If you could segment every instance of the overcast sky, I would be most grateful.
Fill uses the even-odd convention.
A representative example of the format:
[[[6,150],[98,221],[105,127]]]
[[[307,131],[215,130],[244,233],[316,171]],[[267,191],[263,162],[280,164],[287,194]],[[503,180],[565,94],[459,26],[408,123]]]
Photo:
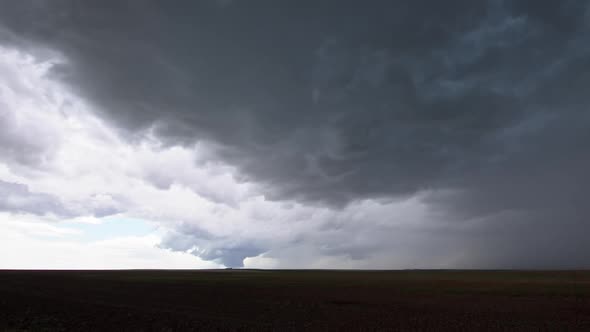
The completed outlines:
[[[197,1],[119,0],[0,0],[0,268],[209,268],[224,267],[309,268],[590,268],[590,5],[585,0],[448,0],[362,0],[203,0]]]

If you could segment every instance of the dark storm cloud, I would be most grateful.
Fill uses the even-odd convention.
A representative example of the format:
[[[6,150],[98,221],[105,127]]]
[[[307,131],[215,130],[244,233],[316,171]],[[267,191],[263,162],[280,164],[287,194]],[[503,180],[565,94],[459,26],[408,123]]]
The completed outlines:
[[[227,267],[243,267],[244,258],[257,256],[265,251],[261,247],[255,244],[226,237],[216,236],[194,225],[183,224],[176,227],[174,232],[169,232],[162,240],[160,247],[182,252],[188,252],[205,260],[216,261]]]
[[[531,234],[559,234],[561,241],[572,235],[572,247],[581,246],[590,211],[580,202],[588,193],[588,150],[590,131],[589,101],[590,61],[588,7],[585,1],[424,1],[212,1],[190,2],[140,1],[2,1],[0,19],[8,42],[33,41],[37,45],[61,51],[69,61],[52,73],[99,107],[105,117],[129,133],[153,127],[161,138],[171,143],[188,143],[202,139],[219,143],[218,157],[237,166],[244,178],[262,184],[268,197],[340,206],[357,199],[402,197],[429,190],[428,203],[448,219],[484,218],[486,230],[502,211],[528,211],[519,215],[524,226],[515,226],[512,235],[535,226],[545,229]],[[580,250],[576,263],[590,257]],[[573,225],[569,230],[560,228],[561,221]],[[489,241],[477,242],[483,253]],[[566,250],[557,252],[555,257],[567,257]],[[500,249],[498,257],[510,257]]]

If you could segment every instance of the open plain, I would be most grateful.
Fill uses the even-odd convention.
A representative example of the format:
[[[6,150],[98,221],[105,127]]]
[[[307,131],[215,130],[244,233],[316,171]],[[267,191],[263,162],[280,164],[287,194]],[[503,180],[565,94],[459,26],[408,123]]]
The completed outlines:
[[[284,331],[318,330],[365,331],[379,330],[424,331],[590,331],[590,271],[499,271],[418,270],[390,271],[282,270],[220,270],[198,271],[131,270],[127,271],[0,271],[0,330],[15,331],[87,331],[100,330],[119,331],[209,331],[222,330],[263,331],[267,330]]]

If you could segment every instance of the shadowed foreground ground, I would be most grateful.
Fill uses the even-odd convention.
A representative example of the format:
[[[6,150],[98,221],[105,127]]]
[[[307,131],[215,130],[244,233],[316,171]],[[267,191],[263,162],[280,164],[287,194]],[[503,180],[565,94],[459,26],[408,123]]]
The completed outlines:
[[[590,272],[444,271],[288,271],[221,270],[211,271],[0,271],[0,330],[81,330],[183,331],[198,330],[338,330],[469,331],[590,331]]]

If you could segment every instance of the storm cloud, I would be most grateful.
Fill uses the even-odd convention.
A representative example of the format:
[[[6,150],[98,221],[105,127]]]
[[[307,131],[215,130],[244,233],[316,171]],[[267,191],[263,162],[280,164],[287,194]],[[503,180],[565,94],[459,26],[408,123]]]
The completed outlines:
[[[2,42],[38,55],[51,49],[66,60],[52,67],[48,75],[91,104],[99,115],[131,141],[142,135],[154,135],[166,145],[191,146],[197,142],[208,142],[212,158],[235,168],[237,181],[255,183],[268,200],[290,202],[329,211],[349,211],[353,205],[371,199],[383,204],[418,197],[430,212],[438,231],[415,237],[415,241],[434,244],[424,248],[471,252],[463,266],[501,267],[580,266],[590,261],[590,245],[586,244],[590,211],[584,199],[589,193],[590,139],[590,46],[590,10],[586,1],[466,1],[270,1],[90,1],[61,0],[55,1],[1,1],[0,26]],[[178,227],[163,244],[180,251],[206,247],[195,255],[237,265],[244,258],[291,249],[247,237],[237,239],[207,235],[188,227]],[[326,238],[304,235],[328,256],[345,253],[360,261],[375,251],[387,252],[394,248],[372,228],[365,231],[378,244],[349,245],[352,232],[386,222],[392,216],[384,215],[339,226],[340,234]],[[171,185],[170,175],[151,180]],[[20,145],[35,150],[36,144]]]

